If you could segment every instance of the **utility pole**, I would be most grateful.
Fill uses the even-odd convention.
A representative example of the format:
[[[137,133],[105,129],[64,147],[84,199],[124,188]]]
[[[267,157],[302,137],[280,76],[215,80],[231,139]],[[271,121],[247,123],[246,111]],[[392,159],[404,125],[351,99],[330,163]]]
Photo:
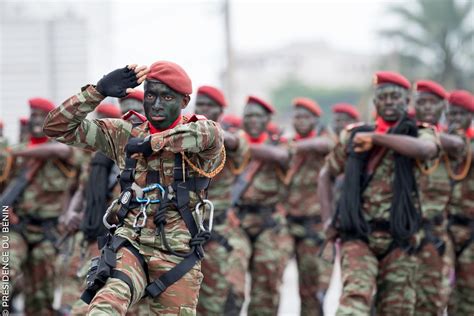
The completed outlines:
[[[229,103],[229,107],[231,112],[236,112],[236,107],[233,93],[234,91],[234,84],[233,80],[234,72],[234,59],[232,43],[231,23],[230,0],[224,0],[224,33],[225,39],[226,61],[226,65],[224,81],[225,93]]]

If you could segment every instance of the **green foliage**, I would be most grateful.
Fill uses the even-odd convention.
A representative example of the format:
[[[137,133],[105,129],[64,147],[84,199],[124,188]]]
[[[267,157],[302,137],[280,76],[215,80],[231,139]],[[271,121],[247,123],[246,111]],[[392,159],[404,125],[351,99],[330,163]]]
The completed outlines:
[[[472,58],[474,43],[474,5],[472,0],[416,0],[411,2],[400,2],[390,7],[388,12],[400,20],[400,24],[397,28],[385,29],[380,32],[383,37],[396,44],[398,48],[398,52],[395,63],[398,69],[412,79],[418,79],[422,76],[427,76],[442,83],[448,88],[463,88],[472,89],[474,76],[474,62]]]

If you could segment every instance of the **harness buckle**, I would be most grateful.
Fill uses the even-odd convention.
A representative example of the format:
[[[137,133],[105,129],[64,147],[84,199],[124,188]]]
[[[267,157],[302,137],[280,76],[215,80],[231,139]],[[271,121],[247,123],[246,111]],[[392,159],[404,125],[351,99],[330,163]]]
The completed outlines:
[[[204,231],[211,232],[213,227],[214,206],[214,205],[211,200],[205,199],[201,201],[203,202],[199,202],[196,204],[195,211],[197,216],[199,228],[200,231]],[[206,212],[206,205],[210,206],[209,207],[209,223],[208,228],[207,230],[204,226],[204,216]],[[201,206],[203,206],[203,211],[201,214],[201,209],[200,211]]]
[[[103,217],[103,223],[105,227],[109,230],[110,230],[117,227],[118,226],[114,224],[110,224],[107,219],[111,212],[114,207],[118,204],[119,200],[120,199],[116,199],[112,201],[110,205],[107,209]]]

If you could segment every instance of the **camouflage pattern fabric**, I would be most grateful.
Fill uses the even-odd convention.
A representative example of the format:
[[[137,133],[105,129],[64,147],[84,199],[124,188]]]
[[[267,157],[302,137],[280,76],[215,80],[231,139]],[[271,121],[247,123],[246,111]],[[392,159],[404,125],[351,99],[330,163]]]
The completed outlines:
[[[283,204],[289,216],[288,221],[289,230],[294,246],[298,271],[299,289],[301,301],[300,315],[319,315],[322,310],[322,302],[318,299],[322,299],[329,286],[330,279],[332,274],[332,262],[324,259],[318,255],[324,239],[322,232],[321,212],[318,197],[315,193],[317,189],[319,172],[324,164],[325,156],[314,153],[295,154],[291,160],[286,178],[287,190],[287,196]]]
[[[450,232],[453,238],[454,248],[457,253],[455,265],[456,276],[455,277],[455,285],[452,295],[450,299],[448,313],[454,315],[474,315],[474,277],[472,273],[474,266],[474,244],[471,242],[462,250],[472,237],[473,233],[472,223],[469,225],[450,224]],[[470,220],[474,220],[474,169],[471,163],[468,174],[463,180],[455,182],[450,202],[448,208],[449,215],[455,215],[463,216]],[[453,162],[453,168],[456,173],[460,172],[464,166],[466,154],[464,154],[461,161]],[[468,150],[473,151],[474,140],[464,137],[466,143],[470,145]]]
[[[342,243],[342,249],[341,266],[343,278],[343,288],[338,315],[368,315],[374,300],[372,296],[376,288],[376,306],[377,314],[384,315],[414,315],[416,298],[415,291],[415,275],[417,267],[417,257],[406,254],[397,247],[380,260],[376,257],[385,255],[394,241],[389,231],[374,231],[368,237],[368,245],[361,241],[347,241]],[[377,220],[389,221],[391,204],[393,196],[392,183],[394,175],[394,154],[393,150],[388,150],[373,173],[371,180],[362,195],[362,207],[366,221]],[[346,148],[349,137],[349,132],[347,128],[341,134],[341,140],[327,157],[328,166],[332,176],[336,177],[343,172],[347,153]],[[439,145],[433,129],[429,128],[420,128],[418,138],[432,141]],[[415,179],[418,175],[415,167]]]
[[[150,133],[147,121],[133,129],[131,123],[120,119],[105,119],[87,120],[86,115],[94,110],[104,97],[97,92],[93,86],[87,86],[78,94],[65,101],[61,106],[50,112],[45,124],[45,130],[49,135],[54,134],[58,141],[90,150],[99,150],[116,162],[120,170],[124,170],[124,151],[130,137],[147,137]],[[147,159],[138,159],[134,181],[141,187],[146,187],[146,176],[149,170],[158,170],[162,186],[170,186],[173,181],[174,158],[176,153],[184,152],[195,165],[207,172],[214,170],[222,161],[223,134],[218,124],[207,120],[188,123],[184,120],[174,128],[153,135],[151,142],[154,153]],[[152,280],[179,263],[183,259],[165,253],[166,249],[160,236],[156,234],[153,219],[154,208],[148,207],[147,212],[148,218],[140,233],[134,232],[133,222],[139,211],[138,208],[130,210],[122,226],[116,230],[115,235],[126,238],[146,259]],[[130,304],[135,304],[142,295],[146,281],[139,265],[137,271],[131,265],[137,259],[125,249],[121,249],[117,255],[120,267],[124,261],[124,272],[130,275],[135,287],[135,294],[131,303],[131,293],[126,283],[117,279],[109,279],[106,284],[97,294],[91,303],[89,311],[91,315],[106,314],[123,314]],[[164,313],[177,314],[181,312],[195,313],[199,288],[202,278],[199,263],[184,276],[149,304],[151,314]],[[165,236],[171,248],[175,251],[186,252],[190,250],[189,243],[191,236],[175,205],[170,205],[166,210],[167,215],[165,229]],[[190,209],[193,211],[199,199],[196,193],[190,192]],[[160,193],[153,191],[146,196],[152,199],[158,198]],[[186,165],[190,177],[198,175]]]
[[[255,212],[242,213],[242,208],[240,209],[241,225],[251,240],[252,252],[249,267],[251,278],[250,302],[248,310],[248,315],[274,315],[278,312],[279,296],[279,291],[285,266],[292,252],[292,243],[288,232],[285,212],[284,208],[277,205],[282,199],[285,189],[285,185],[275,171],[279,166],[273,163],[264,163],[255,175],[250,185],[239,201],[241,205],[251,205],[255,208]],[[270,214],[263,208],[278,208]],[[274,223],[270,227],[266,226],[269,221]]]
[[[227,276],[229,272],[229,259],[235,249],[226,249],[226,247],[215,240],[211,239],[205,246],[206,257],[201,264],[201,270],[204,276],[200,291],[198,307],[198,314],[203,315],[223,315],[226,303],[231,285]],[[239,139],[239,147],[234,151],[227,150],[227,157],[226,164],[223,170],[213,179],[208,191],[208,197],[215,205],[214,218],[225,218],[221,223],[214,222],[213,232],[216,232],[225,239],[230,246],[230,239],[235,229],[239,230],[239,227],[230,227],[230,224],[226,217],[226,213],[231,204],[231,199],[232,187],[236,178],[235,169],[241,166],[244,160],[245,156],[249,154],[249,148],[247,140],[243,137],[242,132],[237,132]]]
[[[451,182],[444,162],[441,157],[434,161],[425,163],[425,165],[419,164],[419,168],[428,169],[433,167],[433,164],[439,164],[433,172],[424,173],[420,173],[418,177],[418,188],[423,218],[426,227],[428,221],[429,223],[431,234],[441,242],[440,247],[444,247],[444,252],[441,256],[432,241],[427,243],[419,250],[417,255],[419,259],[419,265],[416,277],[416,315],[437,315],[441,314],[447,305],[450,290],[449,279],[451,272],[454,268],[452,264],[452,248],[450,239],[447,233],[447,223],[446,212],[451,193]],[[426,234],[426,231],[422,231],[421,234]]]
[[[61,213],[66,204],[70,187],[77,181],[76,177],[79,167],[74,163],[80,154],[75,150],[72,156],[67,162],[55,159],[46,160],[13,206],[13,213],[20,218],[19,223],[12,225],[9,234],[11,242],[9,253],[11,266],[10,273],[13,290],[17,286],[15,282],[23,272],[25,281],[23,288],[25,295],[25,315],[35,315],[39,314],[49,315],[53,313],[53,303],[55,284],[55,266],[56,250],[54,246],[54,239],[58,237],[55,221]],[[19,160],[9,180],[14,179],[30,160]],[[17,148],[24,148],[27,144],[19,144]],[[46,226],[42,226],[45,221],[49,221]]]

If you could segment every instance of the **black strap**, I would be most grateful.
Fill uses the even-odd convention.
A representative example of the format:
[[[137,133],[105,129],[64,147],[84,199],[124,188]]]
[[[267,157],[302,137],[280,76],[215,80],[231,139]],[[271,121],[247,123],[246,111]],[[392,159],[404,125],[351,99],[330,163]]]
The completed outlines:
[[[145,291],[147,295],[153,298],[157,297],[166,290],[166,288],[170,286],[180,279],[194,267],[196,263],[202,259],[195,251],[194,253],[189,256],[185,258],[178,264],[170,270],[152,282],[146,287]]]
[[[133,301],[133,293],[134,287],[132,281],[128,275],[121,271],[114,269],[113,269],[111,274],[110,277],[111,278],[119,279],[127,284],[130,290],[131,296],[130,302],[131,301]]]
[[[233,249],[232,245],[230,244],[228,239],[226,237],[219,233],[215,231],[214,230],[211,234],[211,236],[210,240],[218,243],[225,248],[227,252],[231,252]]]

